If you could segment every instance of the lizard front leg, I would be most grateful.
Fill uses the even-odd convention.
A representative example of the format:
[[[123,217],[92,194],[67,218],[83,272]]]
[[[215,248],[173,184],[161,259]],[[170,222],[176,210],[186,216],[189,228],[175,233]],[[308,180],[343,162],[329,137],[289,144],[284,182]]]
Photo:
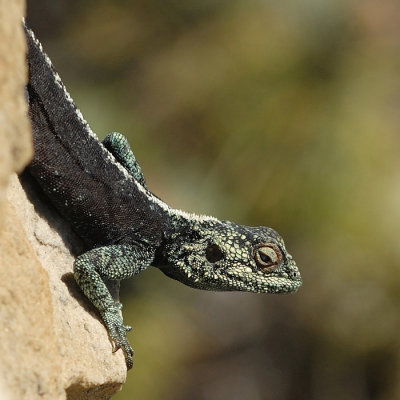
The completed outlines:
[[[126,336],[126,332],[130,327],[125,326],[120,312],[121,307],[120,303],[115,303],[109,291],[102,278],[106,278],[110,280],[120,280],[128,278],[140,272],[149,266],[152,262],[154,258],[154,252],[146,249],[140,246],[126,245],[113,245],[94,249],[83,254],[76,259],[74,263],[74,276],[76,281],[86,296],[98,310],[106,326],[110,336],[116,346],[116,351],[121,347],[124,353],[128,370],[132,367],[132,360],[133,350],[128,341]]]
[[[132,177],[136,180],[145,188],[147,188],[143,174],[141,168],[136,159],[132,151],[128,141],[124,135],[120,133],[116,132],[112,132],[105,137],[102,142],[103,145],[116,159],[128,172]]]

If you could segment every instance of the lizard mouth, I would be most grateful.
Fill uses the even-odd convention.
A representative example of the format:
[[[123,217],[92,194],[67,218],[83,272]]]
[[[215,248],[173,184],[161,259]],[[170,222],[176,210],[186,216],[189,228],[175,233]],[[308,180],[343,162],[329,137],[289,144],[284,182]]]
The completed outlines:
[[[224,290],[233,291],[242,291],[258,293],[263,293],[286,294],[296,292],[302,284],[302,280],[298,271],[294,271],[290,276],[286,272],[266,274],[262,272],[249,272],[247,267],[240,267],[236,268],[228,268],[223,275],[217,272],[215,275],[215,284],[217,287],[223,284]]]
[[[282,277],[280,277],[276,278],[280,280],[283,287],[288,288],[288,290],[274,292],[276,293],[280,293],[285,294],[297,292],[299,288],[300,288],[302,284],[302,280],[296,278],[296,280],[291,279]]]

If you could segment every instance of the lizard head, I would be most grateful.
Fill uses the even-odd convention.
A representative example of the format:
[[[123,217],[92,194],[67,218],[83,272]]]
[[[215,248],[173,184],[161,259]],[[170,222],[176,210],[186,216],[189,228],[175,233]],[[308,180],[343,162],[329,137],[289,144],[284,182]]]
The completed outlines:
[[[243,226],[227,221],[210,220],[197,221],[191,226],[190,235],[182,235],[171,247],[166,249],[167,267],[162,269],[165,274],[195,288],[210,290],[241,291],[264,293],[288,293],[296,291],[301,285],[301,277],[296,264],[291,255],[287,252],[282,238],[276,231],[267,227],[251,227]]]

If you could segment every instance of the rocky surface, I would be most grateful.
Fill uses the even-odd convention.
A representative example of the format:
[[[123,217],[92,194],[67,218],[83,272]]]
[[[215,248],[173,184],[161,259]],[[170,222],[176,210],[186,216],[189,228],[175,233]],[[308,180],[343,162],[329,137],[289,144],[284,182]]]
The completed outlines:
[[[28,161],[32,153],[29,123],[26,117],[27,108],[24,96],[23,89],[26,78],[25,51],[26,47],[23,32],[21,28],[21,18],[24,12],[25,3],[21,0],[0,0],[0,97],[0,181],[0,206],[4,204],[4,195],[9,175],[14,171],[20,171]]]
[[[0,51],[2,55],[0,59],[0,142],[0,267],[0,363],[0,399],[108,399],[119,390],[126,377],[126,368],[122,350],[112,353],[112,344],[98,314],[79,290],[72,276],[73,253],[79,251],[80,243],[68,226],[51,207],[28,174],[24,174],[20,181],[13,171],[20,172],[28,162],[32,152],[30,126],[26,114],[26,107],[23,90],[26,78],[25,59],[25,44],[21,24],[24,2],[0,0]]]
[[[9,325],[8,335],[0,340],[0,346],[4,346],[2,353],[7,357],[7,349],[18,348],[18,353],[9,350],[10,364],[15,364],[15,389],[31,390],[29,398],[76,399],[107,399],[120,388],[126,377],[126,368],[122,351],[112,352],[112,345],[105,328],[96,311],[88,302],[74,281],[72,273],[73,259],[72,249],[79,252],[80,242],[57,213],[48,206],[34,182],[27,175],[22,179],[24,190],[17,177],[13,175],[7,193],[8,200],[6,225],[0,237],[0,248],[5,250],[1,258],[0,273],[5,290],[1,296],[0,301],[8,306],[1,308],[6,314],[2,319],[5,325]],[[20,381],[19,373],[22,362],[26,371],[22,376],[31,376]],[[2,366],[9,364],[2,359]],[[10,345],[17,339],[19,344]],[[12,270],[12,279],[7,278]],[[9,324],[10,317],[14,324]]]

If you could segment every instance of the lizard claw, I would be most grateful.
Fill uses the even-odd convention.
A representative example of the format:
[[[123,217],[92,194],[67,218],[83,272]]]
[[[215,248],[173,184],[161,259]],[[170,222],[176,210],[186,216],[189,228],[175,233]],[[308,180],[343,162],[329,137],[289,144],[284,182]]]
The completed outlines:
[[[126,332],[132,329],[130,326],[125,326],[122,319],[121,315],[119,311],[119,307],[115,308],[111,308],[103,312],[102,315],[105,324],[108,330],[110,336],[114,343],[113,353],[122,348],[126,361],[127,369],[132,369],[133,361],[132,357],[134,352],[126,336]]]

